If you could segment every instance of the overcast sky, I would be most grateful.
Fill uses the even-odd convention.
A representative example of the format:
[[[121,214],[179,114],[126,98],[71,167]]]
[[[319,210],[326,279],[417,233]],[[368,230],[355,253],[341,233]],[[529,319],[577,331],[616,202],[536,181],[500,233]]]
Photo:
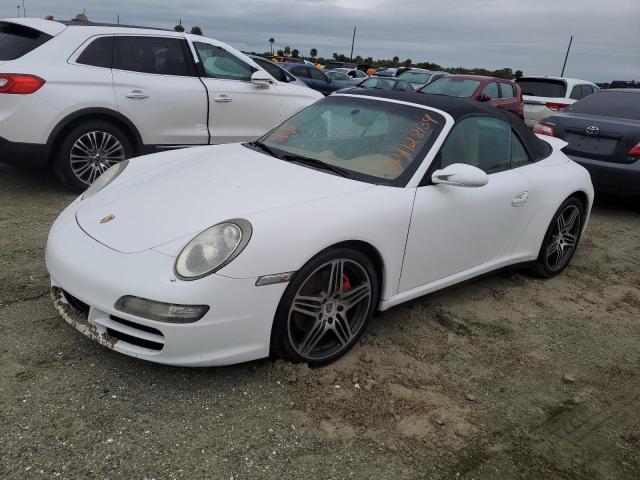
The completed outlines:
[[[334,52],[349,54],[353,27],[358,26],[354,55],[390,58],[396,55],[402,60],[429,61],[448,67],[454,66],[521,69],[528,75],[559,75],[570,35],[575,36],[565,75],[596,81],[640,79],[640,0],[277,0],[26,0],[27,15],[41,17],[51,14],[60,19],[68,19],[86,8],[89,20],[115,23],[118,13],[122,23],[172,28],[181,18],[185,27],[200,25],[206,35],[231,44],[239,49],[263,52],[269,49],[268,38],[274,36],[276,49],[288,45],[306,54],[314,46],[321,56],[329,57]],[[21,0],[0,0],[0,17],[16,16]]]

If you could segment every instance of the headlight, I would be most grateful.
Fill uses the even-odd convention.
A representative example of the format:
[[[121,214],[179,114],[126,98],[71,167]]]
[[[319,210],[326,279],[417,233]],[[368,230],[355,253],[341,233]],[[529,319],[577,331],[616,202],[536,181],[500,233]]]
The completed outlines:
[[[83,194],[81,198],[84,200],[90,197],[101,190],[113,181],[125,169],[128,164],[128,160],[124,160],[115,164],[108,169],[95,180],[88,188]]]
[[[239,255],[248,243],[252,233],[252,227],[248,221],[241,219],[232,219],[209,228],[199,234],[187,244],[177,258],[175,266],[175,271],[178,277],[184,280],[194,280],[210,274],[222,268]]]

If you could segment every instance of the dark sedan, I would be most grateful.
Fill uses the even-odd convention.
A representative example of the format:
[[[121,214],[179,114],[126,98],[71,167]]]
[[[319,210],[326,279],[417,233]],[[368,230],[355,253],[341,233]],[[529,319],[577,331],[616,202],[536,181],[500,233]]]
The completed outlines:
[[[583,166],[590,172],[594,186],[597,190],[606,192],[633,195],[640,195],[640,89],[611,89],[595,93],[575,103],[570,107],[543,120],[534,127],[534,133],[556,136],[569,144],[562,150],[575,161]]]
[[[413,91],[411,84],[403,80],[395,78],[369,77],[352,86],[351,87],[339,90],[335,93],[344,93],[352,91],[356,91],[360,88],[366,88],[399,91]]]
[[[311,88],[320,92],[327,96],[337,90],[353,86],[353,83],[346,81],[331,80],[326,74],[313,66],[287,63],[278,63],[278,65],[288,71]]]

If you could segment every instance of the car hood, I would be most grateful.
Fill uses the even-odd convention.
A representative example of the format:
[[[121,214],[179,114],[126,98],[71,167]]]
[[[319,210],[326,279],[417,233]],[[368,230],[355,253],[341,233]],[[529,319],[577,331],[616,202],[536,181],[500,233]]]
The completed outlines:
[[[283,161],[238,144],[214,146],[181,150],[131,159],[128,168],[110,185],[90,198],[80,201],[76,214],[77,222],[86,233],[102,244],[122,253],[133,253],[149,249],[183,237],[190,238],[204,229],[228,219],[249,217],[256,212],[353,192],[374,187],[370,184],[344,178],[322,171]]]

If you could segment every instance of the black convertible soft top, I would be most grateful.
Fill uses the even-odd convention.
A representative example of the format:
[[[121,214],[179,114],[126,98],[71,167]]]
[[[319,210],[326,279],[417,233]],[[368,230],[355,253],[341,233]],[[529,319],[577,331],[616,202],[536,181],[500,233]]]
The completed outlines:
[[[396,100],[426,106],[443,111],[451,115],[456,123],[464,117],[478,115],[496,117],[510,124],[521,140],[531,156],[533,161],[537,161],[547,157],[552,151],[552,147],[546,142],[537,137],[524,123],[520,118],[511,113],[484,103],[472,100],[442,95],[413,92],[372,89],[360,89],[356,92],[349,92],[348,94],[358,95]]]

